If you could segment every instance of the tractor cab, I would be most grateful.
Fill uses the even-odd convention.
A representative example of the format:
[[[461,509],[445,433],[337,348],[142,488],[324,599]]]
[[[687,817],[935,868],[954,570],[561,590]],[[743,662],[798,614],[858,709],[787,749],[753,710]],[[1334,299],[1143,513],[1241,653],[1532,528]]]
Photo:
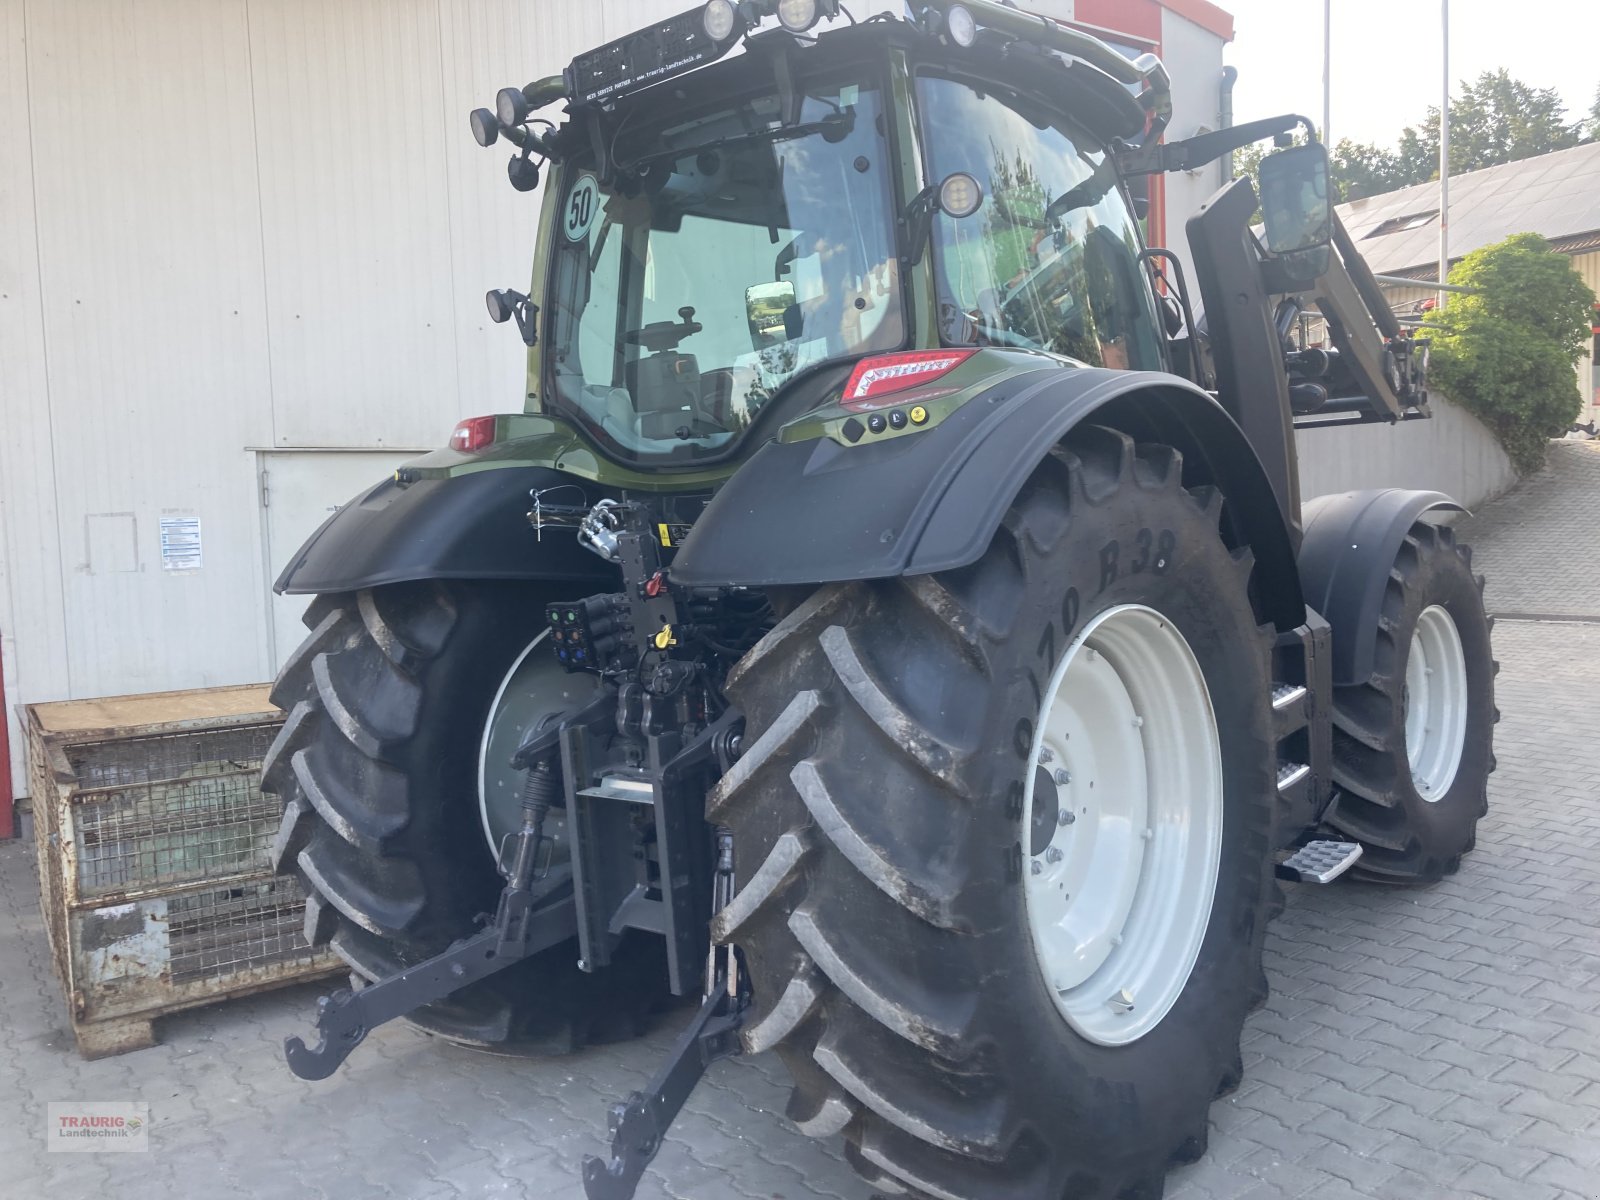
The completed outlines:
[[[848,24],[833,3],[712,4],[580,57],[561,78],[566,120],[537,134],[528,97],[556,94],[555,80],[503,94],[500,114],[477,113],[481,142],[510,133],[522,152],[512,163],[513,181],[544,157],[551,165],[534,286],[540,294],[528,389],[538,410],[569,423],[605,457],[642,467],[702,464],[742,457],[796,416],[838,404],[855,365],[908,354],[906,378],[929,379],[908,367],[945,348],[1003,347],[1078,365],[1164,370],[1169,365],[1134,204],[1117,173],[1114,154],[1161,128],[1166,74],[1150,55],[1134,64],[1089,36],[1054,26],[1063,50],[978,22],[960,4],[930,7],[919,22],[877,20]],[[1021,23],[1021,13],[996,7],[1001,25]]]

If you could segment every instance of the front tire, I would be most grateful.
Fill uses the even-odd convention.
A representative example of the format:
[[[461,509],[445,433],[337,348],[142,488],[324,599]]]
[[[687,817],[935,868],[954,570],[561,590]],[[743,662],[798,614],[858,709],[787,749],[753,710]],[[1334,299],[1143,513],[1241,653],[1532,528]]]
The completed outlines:
[[[1487,810],[1487,780],[1495,765],[1491,742],[1498,715],[1493,700],[1492,622],[1482,603],[1483,578],[1472,573],[1470,548],[1458,544],[1451,528],[1420,521],[1411,527],[1388,574],[1376,638],[1374,668],[1364,683],[1334,689],[1334,780],[1339,790],[1328,822],[1342,834],[1361,843],[1365,852],[1351,873],[1368,881],[1409,884],[1433,882],[1458,870],[1462,856],[1474,847],[1478,820]]]
[[[844,1134],[851,1164],[879,1188],[950,1200],[1159,1197],[1168,1167],[1204,1153],[1209,1103],[1238,1082],[1241,1024],[1266,995],[1261,943],[1279,897],[1272,875],[1275,794],[1267,632],[1259,629],[1249,596],[1250,554],[1224,544],[1218,493],[1183,487],[1180,455],[1104,429],[1080,430],[1029,479],[984,558],[970,568],[929,576],[824,587],[796,608],[734,670],[728,689],[747,714],[749,750],[711,794],[708,816],[734,830],[741,890],[713,922],[713,935],[744,948],[756,993],[746,1047],[778,1050],[796,1083],[788,1114],[808,1134]],[[1051,808],[1054,780],[1040,777],[1053,679],[1087,646],[1130,611],[1188,647],[1216,740],[1181,764],[1153,764],[1143,797],[1161,840],[1182,820],[1184,781],[1217,780],[1214,838],[1170,878],[1140,874],[1123,924],[1096,926],[1102,969],[1087,969],[1067,992],[1122,1003],[1108,966],[1129,959],[1139,927],[1140,903],[1170,884],[1202,915],[1162,1011],[1130,1037],[1115,1036],[1117,1014],[1080,1020],[1050,979],[1061,958],[1039,950],[1028,881],[1046,876],[1066,800]],[[1089,826],[1094,785],[1112,778],[1093,754],[1055,758],[1079,776],[1063,788]],[[1145,688],[1152,722],[1164,712]]]
[[[480,751],[489,746],[507,758],[521,734],[504,726],[505,688],[540,627],[548,590],[521,584],[421,582],[316,597],[304,618],[313,632],[284,666],[271,697],[289,715],[264,764],[262,788],[283,798],[286,810],[274,849],[278,871],[296,874],[307,892],[306,936],[314,943],[329,942],[351,968],[356,987],[394,973],[477,931],[477,916],[493,912],[501,886],[480,803]],[[410,1015],[411,1024],[464,1044],[511,1054],[564,1053],[591,1041],[636,1035],[664,994],[665,966],[659,938],[636,935],[625,941],[608,969],[590,976],[576,969],[576,941],[555,946]],[[570,889],[570,872],[556,866],[543,883],[551,901]],[[573,697],[551,696],[548,708],[576,708]]]

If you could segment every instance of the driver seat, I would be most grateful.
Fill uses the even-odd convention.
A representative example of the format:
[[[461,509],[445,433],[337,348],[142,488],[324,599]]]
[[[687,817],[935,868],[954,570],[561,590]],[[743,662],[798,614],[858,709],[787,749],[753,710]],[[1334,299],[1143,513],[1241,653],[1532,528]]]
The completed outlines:
[[[701,379],[696,356],[674,351],[661,351],[624,364],[625,386],[634,399],[640,436],[657,440],[672,439],[680,427],[691,425],[701,399]]]

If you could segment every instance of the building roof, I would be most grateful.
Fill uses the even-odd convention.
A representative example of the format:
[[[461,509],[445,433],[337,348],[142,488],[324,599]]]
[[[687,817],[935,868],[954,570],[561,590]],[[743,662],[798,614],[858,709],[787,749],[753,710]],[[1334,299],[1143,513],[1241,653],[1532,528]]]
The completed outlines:
[[[1232,14],[1209,0],[1160,0],[1164,8],[1202,28],[1225,41],[1232,41],[1234,37],[1234,18]]]
[[[1593,143],[1451,177],[1449,184],[1449,247],[1452,260],[1518,232],[1535,231],[1550,241],[1556,249],[1574,253],[1600,245],[1600,142]],[[1337,206],[1339,214],[1373,271],[1432,280],[1437,275],[1439,195],[1437,180]]]

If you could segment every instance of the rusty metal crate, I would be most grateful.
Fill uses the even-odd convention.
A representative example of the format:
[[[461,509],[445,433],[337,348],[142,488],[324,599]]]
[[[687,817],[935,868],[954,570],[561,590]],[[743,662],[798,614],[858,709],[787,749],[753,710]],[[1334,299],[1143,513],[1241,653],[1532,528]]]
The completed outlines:
[[[267,858],[283,805],[258,789],[261,762],[284,719],[261,688],[218,689],[36,705],[27,708],[29,773],[43,910],[57,973],[63,983],[80,1052],[92,1058],[154,1044],[154,1018],[183,1008],[332,973],[341,968],[331,952],[310,948],[302,934],[304,898],[294,880],[272,876]]]

